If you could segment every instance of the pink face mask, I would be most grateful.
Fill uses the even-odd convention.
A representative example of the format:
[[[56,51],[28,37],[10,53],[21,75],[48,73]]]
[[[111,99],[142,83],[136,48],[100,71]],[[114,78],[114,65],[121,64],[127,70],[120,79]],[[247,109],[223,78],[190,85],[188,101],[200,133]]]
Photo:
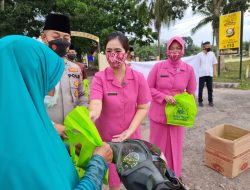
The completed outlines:
[[[168,57],[168,58],[172,60],[172,61],[176,61],[180,59],[182,56],[181,50],[169,50],[167,51]]]
[[[126,53],[122,52],[106,52],[106,57],[109,64],[111,68],[116,68],[114,69],[118,68],[125,62],[126,58]]]

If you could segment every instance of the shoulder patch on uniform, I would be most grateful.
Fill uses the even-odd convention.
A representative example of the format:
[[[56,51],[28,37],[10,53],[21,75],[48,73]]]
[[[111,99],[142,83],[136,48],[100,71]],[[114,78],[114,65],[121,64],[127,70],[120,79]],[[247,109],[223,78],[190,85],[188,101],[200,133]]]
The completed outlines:
[[[79,82],[80,81],[76,80],[73,82],[74,86],[74,87],[78,88],[79,84]]]
[[[72,67],[67,70],[70,72],[78,72],[78,68],[77,68]]]
[[[79,96],[79,94],[78,90],[75,90],[74,92],[74,96],[77,97]]]

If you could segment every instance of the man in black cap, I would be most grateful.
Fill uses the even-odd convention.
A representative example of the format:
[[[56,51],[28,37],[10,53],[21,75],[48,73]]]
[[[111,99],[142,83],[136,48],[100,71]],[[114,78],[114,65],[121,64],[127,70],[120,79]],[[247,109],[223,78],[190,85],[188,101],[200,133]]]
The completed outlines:
[[[67,16],[59,14],[50,14],[46,17],[45,24],[45,25],[41,34],[41,38],[43,42],[49,46],[52,49],[61,57],[65,56],[69,47],[71,43],[70,28],[69,18]]]
[[[63,126],[64,120],[66,116],[72,109],[78,105],[87,105],[87,99],[84,94],[82,79],[81,69],[77,65],[66,59],[66,55],[69,49],[71,43],[70,28],[70,24],[69,19],[67,16],[59,14],[50,14],[46,17],[44,29],[40,36],[43,42],[49,46],[53,50],[61,57],[64,58],[65,64],[65,69],[62,78],[53,91],[49,93],[49,95],[45,97],[45,103],[47,107],[47,111],[50,117],[53,122],[55,127],[62,138],[66,138],[65,133],[65,127]]]

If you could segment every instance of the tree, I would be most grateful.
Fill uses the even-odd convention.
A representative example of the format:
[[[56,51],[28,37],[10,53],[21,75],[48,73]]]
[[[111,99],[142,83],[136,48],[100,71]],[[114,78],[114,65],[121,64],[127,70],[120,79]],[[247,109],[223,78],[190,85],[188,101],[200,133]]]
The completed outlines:
[[[209,23],[213,24],[212,25],[213,31],[213,35],[214,37],[215,35],[217,47],[219,43],[219,16],[223,14],[227,14],[232,12],[241,11],[245,11],[249,8],[249,4],[250,0],[243,0],[239,1],[233,0],[189,0],[192,5],[192,9],[194,12],[194,14],[199,14],[205,17],[191,30],[192,34],[193,34],[202,27]]]
[[[29,36],[37,36],[40,32],[41,27],[43,24],[41,19],[39,20],[40,19],[42,15],[47,14],[50,9],[50,7],[52,7],[51,1],[27,0],[6,0],[4,3],[4,9],[0,9],[0,16],[1,20],[0,25],[0,37],[3,36],[10,34],[25,34]]]
[[[243,55],[249,56],[249,42],[247,41],[243,41]]]
[[[120,30],[128,35],[132,43],[136,42],[142,45],[151,43],[156,39],[156,35],[149,26],[149,18],[145,17],[138,17],[136,8],[135,8],[137,1],[133,0],[126,1],[122,0],[49,0],[51,1],[46,0],[42,1],[38,0],[5,0],[5,10],[0,12],[0,16],[1,20],[0,25],[0,37],[9,34],[24,34],[32,37],[34,36],[38,36],[42,28],[44,22],[44,18],[48,13],[53,12],[61,13],[69,16],[71,21],[72,30],[87,32],[100,37],[101,45],[103,45],[105,38],[109,33],[115,30]],[[88,52],[93,46],[94,41],[73,37],[73,42],[79,51],[83,51]]]
[[[142,46],[138,44],[134,43],[133,45],[136,57],[139,57],[141,61],[147,61],[152,59],[150,58],[156,58],[158,52],[157,51],[158,44],[153,44]],[[193,44],[193,39],[189,36],[185,37],[181,37],[184,39],[185,43],[185,56],[195,55],[196,54],[200,51],[200,47],[197,46]],[[167,42],[163,42],[165,43],[161,43],[160,47],[161,51],[161,57],[162,59],[166,59],[167,58],[166,51],[166,46]]]
[[[146,61],[150,59],[150,57],[156,57],[157,53],[155,47],[151,46],[153,45],[148,45],[140,46],[139,44],[135,44],[133,45],[136,57],[139,57],[140,61]]]
[[[189,36],[185,37],[182,37],[185,42],[185,50],[188,49],[190,49],[193,45],[193,39]]]
[[[188,6],[185,0],[138,0],[138,11],[139,15],[143,15],[148,16],[152,20],[157,33],[158,47],[158,55],[160,59],[160,34],[162,25],[166,24],[164,25],[170,26],[171,22],[172,22],[177,19],[181,19],[184,15],[184,11],[187,7]]]
[[[140,46],[142,45],[135,43],[134,42],[133,46],[136,58],[137,57],[139,57],[140,60],[143,61],[155,60],[157,56],[157,49],[158,45],[154,43],[152,44]],[[161,57],[165,59],[166,57],[166,45],[167,44],[163,43],[160,45],[161,51]]]
[[[200,51],[200,47],[197,46],[193,44],[193,39],[189,36],[185,37],[182,37],[185,42],[185,56],[188,56],[196,54]]]
[[[4,11],[4,0],[1,0],[1,11]]]
[[[67,13],[71,16],[72,26],[72,30],[82,31],[90,33],[100,37],[102,46],[106,37],[109,33],[115,30],[118,30],[128,35],[132,45],[135,41],[136,42],[142,45],[148,44],[153,42],[156,38],[155,34],[149,26],[149,19],[141,16],[137,16],[137,11],[135,7],[136,3],[134,0],[127,1],[121,0],[115,0],[111,1],[107,0],[85,0],[86,8],[83,10],[76,11],[74,10]],[[64,10],[64,8],[68,7],[70,3],[62,3],[59,8],[59,10]],[[79,42],[87,41],[83,39],[78,39],[73,42],[79,45],[81,44]],[[65,2],[65,0],[57,0],[60,1]],[[81,48],[85,49],[86,45]],[[93,42],[88,41],[89,44]],[[63,13],[67,14],[66,12]]]

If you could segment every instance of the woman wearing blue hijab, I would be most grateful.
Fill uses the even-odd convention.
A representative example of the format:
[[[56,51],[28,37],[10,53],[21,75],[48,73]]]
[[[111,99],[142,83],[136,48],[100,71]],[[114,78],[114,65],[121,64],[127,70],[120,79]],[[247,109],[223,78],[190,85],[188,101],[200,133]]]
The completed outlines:
[[[97,149],[88,166],[85,176],[79,181],[78,177],[68,153],[64,145],[52,124],[46,112],[44,105],[44,97],[59,81],[64,69],[64,64],[63,60],[45,45],[37,41],[27,37],[21,36],[10,36],[0,39],[0,162],[0,189],[9,190],[19,190],[40,189],[44,190],[97,189],[101,189],[102,181],[107,169],[107,163],[105,160],[109,161],[112,157],[110,147],[106,144],[102,147]]]

